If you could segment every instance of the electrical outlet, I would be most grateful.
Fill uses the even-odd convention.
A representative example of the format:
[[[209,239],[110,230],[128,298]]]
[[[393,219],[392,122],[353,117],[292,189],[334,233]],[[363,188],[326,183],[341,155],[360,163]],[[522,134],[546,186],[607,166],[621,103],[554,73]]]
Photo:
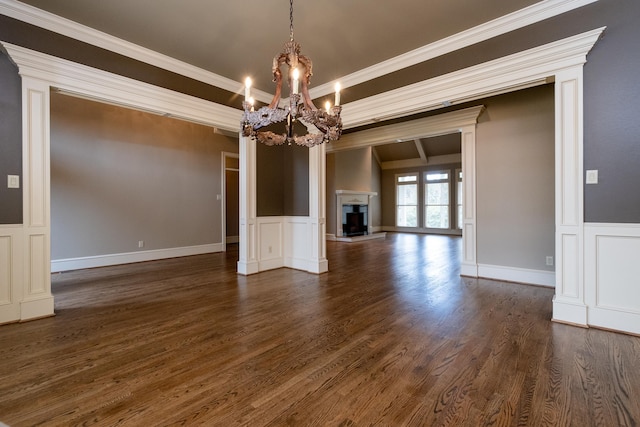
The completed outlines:
[[[546,256],[546,265],[549,266],[553,266],[554,264],[553,256]]]
[[[145,241],[142,240],[138,241],[138,246],[139,248],[143,248],[144,246],[144,242]]]

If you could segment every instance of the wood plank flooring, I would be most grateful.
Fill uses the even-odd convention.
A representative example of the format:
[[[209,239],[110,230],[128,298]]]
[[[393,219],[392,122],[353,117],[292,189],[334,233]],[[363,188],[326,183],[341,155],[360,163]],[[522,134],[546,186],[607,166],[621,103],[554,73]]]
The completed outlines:
[[[640,338],[594,329],[584,329],[550,322],[553,289],[459,277],[458,261],[461,241],[457,238],[389,233],[387,238],[356,243],[327,242],[330,271],[320,276],[285,268],[247,277],[236,275],[237,247],[222,253],[56,274],[51,277],[57,313],[55,317],[0,327],[0,421],[10,426],[172,426],[177,425],[244,426],[634,426],[640,424]]]

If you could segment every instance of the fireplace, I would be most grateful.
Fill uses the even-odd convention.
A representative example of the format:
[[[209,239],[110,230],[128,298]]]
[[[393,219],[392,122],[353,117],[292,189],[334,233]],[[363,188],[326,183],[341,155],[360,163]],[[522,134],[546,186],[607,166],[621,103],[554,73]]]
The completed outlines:
[[[369,207],[371,198],[378,194],[374,192],[367,192],[347,190],[336,190],[337,201],[336,208],[336,223],[337,227],[335,238],[339,240],[351,241],[353,237],[360,238],[364,238],[372,235],[371,224],[371,210]]]
[[[368,205],[350,204],[344,204],[342,207],[342,224],[343,236],[360,236],[369,234],[368,225]]]

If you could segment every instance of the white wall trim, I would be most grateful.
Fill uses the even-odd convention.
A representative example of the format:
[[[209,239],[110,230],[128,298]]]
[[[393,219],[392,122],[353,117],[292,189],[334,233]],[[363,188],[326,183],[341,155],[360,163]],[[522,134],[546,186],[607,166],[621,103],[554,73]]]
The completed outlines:
[[[444,102],[457,104],[546,83],[558,70],[565,69],[584,64],[586,60],[586,55],[604,31],[604,27],[484,63],[349,103],[344,106],[342,116],[345,129],[441,108]]]
[[[555,286],[555,272],[549,271],[492,265],[482,264],[478,264],[478,277],[526,284],[530,284],[554,288]]]
[[[584,276],[584,239],[583,150],[583,68],[581,64],[555,72],[555,243],[556,265],[556,291],[553,302],[553,320],[564,323],[587,326],[588,322],[588,309],[585,299]]]
[[[426,167],[440,165],[444,165],[462,162],[462,155],[459,153],[444,155],[432,156],[427,159],[411,159],[391,161],[385,161],[380,164],[382,170],[388,170],[410,168]]]
[[[344,88],[350,87],[480,42],[590,4],[598,0],[545,0],[530,6],[408,52],[340,78],[341,83]],[[14,0],[0,0],[0,13],[10,17],[111,51],[239,94],[243,89],[243,84],[121,39],[70,20]],[[314,87],[310,92],[314,99],[333,92],[333,82]],[[254,89],[252,93],[255,99],[269,103],[272,95]]]
[[[399,139],[403,141],[447,134],[460,131],[464,126],[474,126],[485,106],[480,105],[472,107],[419,119],[379,127],[343,135],[338,142],[325,144],[327,153],[335,152],[385,144]]]
[[[104,71],[4,42],[0,41],[9,54],[10,59],[18,66],[21,75],[35,78],[47,82],[54,88],[65,94],[140,110],[160,115],[182,119],[235,132],[239,131],[242,111],[170,90]]]
[[[54,273],[66,271],[133,263],[156,260],[219,252],[224,251],[224,244],[219,243],[192,246],[161,249],[122,253],[92,256],[53,260],[51,262],[51,272]]]
[[[50,88],[47,82],[30,76],[22,75],[22,153],[23,213],[22,256],[14,260],[16,268],[22,268],[22,288],[20,304],[20,320],[44,317],[54,314],[54,301],[51,293],[50,262],[50,100]]]

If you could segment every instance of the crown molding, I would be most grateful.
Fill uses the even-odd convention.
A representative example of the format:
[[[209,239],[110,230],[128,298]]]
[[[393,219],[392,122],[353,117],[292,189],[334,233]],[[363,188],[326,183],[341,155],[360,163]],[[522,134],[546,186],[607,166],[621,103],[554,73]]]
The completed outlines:
[[[358,71],[338,79],[343,89],[380,77],[472,45],[570,11],[598,1],[599,0],[543,0],[538,3],[453,35]],[[333,82],[314,87],[309,93],[313,99],[332,93],[333,89]]]
[[[0,0],[0,13],[10,17],[24,22],[128,57],[223,89],[233,93],[242,94],[244,89],[244,83],[235,81],[135,44],[51,13],[20,2],[15,0]],[[265,102],[271,102],[272,95],[266,92],[253,89],[252,93],[255,99]]]
[[[428,60],[558,15],[594,2],[599,0],[543,0],[538,3],[398,56],[340,78],[342,89],[353,86]],[[243,83],[229,79],[170,57],[99,31],[59,16],[22,3],[16,0],[0,0],[0,13],[13,18],[114,52],[203,82],[239,94],[243,92]],[[334,90],[333,83],[327,83],[310,89],[310,94],[313,99],[330,94]],[[263,91],[253,90],[254,99],[267,103],[271,102],[272,94]]]
[[[392,124],[343,135],[337,143],[331,142],[326,144],[326,152],[329,153],[384,144],[394,141],[400,140],[404,141],[456,132],[465,127],[475,125],[484,108],[483,104],[476,106],[406,122]]]
[[[139,110],[168,117],[172,117],[222,129],[228,131],[239,132],[241,111],[236,109],[118,75],[1,41],[0,45],[8,54],[12,62],[16,63],[20,75],[45,81],[53,88],[59,92],[69,95]]]
[[[605,26],[584,33],[461,70],[450,73],[346,104],[342,114],[344,129],[370,124],[436,109],[454,104],[458,104],[546,83],[559,71],[586,63],[586,55],[604,32]]]

